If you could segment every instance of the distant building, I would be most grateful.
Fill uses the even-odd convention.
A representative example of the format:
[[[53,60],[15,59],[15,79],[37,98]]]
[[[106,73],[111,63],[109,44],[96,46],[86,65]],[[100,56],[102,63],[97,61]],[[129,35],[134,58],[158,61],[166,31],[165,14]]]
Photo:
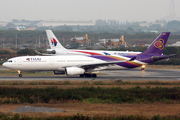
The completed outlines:
[[[65,26],[63,25],[70,26],[79,26],[77,25],[82,26],[90,26],[95,25],[95,23],[91,21],[41,21],[35,25],[39,26],[37,27],[48,26]]]
[[[32,23],[28,22],[14,22],[12,23],[16,26],[28,26]]]
[[[150,25],[160,25],[162,28],[164,25],[164,23],[153,23]]]
[[[100,39],[99,42],[99,44],[101,44],[105,46],[108,41],[108,39]]]
[[[36,28],[32,27],[28,28],[25,30],[36,30]]]
[[[145,47],[146,41],[135,41],[135,47],[139,46],[144,47]]]
[[[159,32],[160,31],[152,30],[142,30],[142,32],[149,33],[153,33],[158,34]]]
[[[0,21],[0,26],[6,26],[7,24],[7,22]]]
[[[138,24],[142,27],[149,27],[151,25],[148,23],[140,23]]]
[[[180,46],[180,41],[178,41],[175,43],[167,46],[176,46],[176,47]]]
[[[26,26],[16,26],[16,29],[20,31],[23,30],[36,30],[36,28],[32,27],[27,28]]]
[[[83,46],[87,45],[89,42],[88,35],[86,33],[84,37],[76,37],[76,36],[73,38],[71,38],[71,43],[78,43]]]
[[[153,33],[158,34],[159,32],[155,30],[150,30],[150,33]]]
[[[138,24],[142,27],[149,27],[153,25],[160,25],[162,28],[164,25],[164,23],[140,23]]]
[[[101,39],[99,40],[99,44],[106,46],[113,47],[133,47],[131,45],[124,40],[124,36],[123,35],[119,38],[111,39]]]
[[[21,30],[26,30],[27,29],[26,26],[16,26],[16,29],[20,31]]]

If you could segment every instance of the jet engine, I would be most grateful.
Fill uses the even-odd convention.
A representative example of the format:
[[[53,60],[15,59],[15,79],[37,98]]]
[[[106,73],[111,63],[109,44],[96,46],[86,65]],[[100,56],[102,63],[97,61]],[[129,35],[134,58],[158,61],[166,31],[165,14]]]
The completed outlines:
[[[81,68],[75,67],[67,67],[65,70],[66,74],[69,75],[75,75],[84,74],[85,70]]]
[[[56,54],[56,51],[54,50],[51,51],[52,54]]]
[[[56,54],[56,50],[50,49],[46,49],[46,51],[50,54]]]

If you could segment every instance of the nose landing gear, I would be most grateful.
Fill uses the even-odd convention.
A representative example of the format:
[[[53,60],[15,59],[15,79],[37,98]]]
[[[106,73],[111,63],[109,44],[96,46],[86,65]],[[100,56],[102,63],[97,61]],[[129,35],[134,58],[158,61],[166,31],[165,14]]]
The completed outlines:
[[[22,77],[21,71],[19,69],[18,71],[19,77]]]

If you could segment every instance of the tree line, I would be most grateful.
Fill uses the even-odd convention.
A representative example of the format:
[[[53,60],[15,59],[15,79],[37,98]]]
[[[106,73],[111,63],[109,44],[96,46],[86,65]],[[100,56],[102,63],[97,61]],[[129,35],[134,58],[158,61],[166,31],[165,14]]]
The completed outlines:
[[[104,32],[100,33],[94,32],[88,32],[70,31],[57,31],[53,30],[54,33],[58,39],[64,46],[68,44],[70,44],[71,38],[74,38],[75,36],[80,37],[84,36],[87,33],[91,43],[98,43],[99,38],[100,39],[104,39],[119,38],[122,36],[120,35],[124,35],[125,41],[131,44],[132,45],[134,45],[136,41],[144,41],[147,43],[145,44],[150,44],[158,35],[159,34],[151,33],[139,33],[133,34],[121,32],[119,33],[114,33]],[[0,48],[3,48],[3,43],[5,47],[11,48],[15,48],[16,41],[18,46],[18,47],[22,47],[23,45],[27,45],[31,46],[31,48],[39,42],[39,39],[41,44],[41,45],[45,45],[47,41],[47,36],[45,30],[41,31],[18,31],[14,30],[10,31],[0,30]],[[171,34],[169,38],[171,43],[171,44],[176,42],[176,41],[180,40],[180,35],[176,34]]]

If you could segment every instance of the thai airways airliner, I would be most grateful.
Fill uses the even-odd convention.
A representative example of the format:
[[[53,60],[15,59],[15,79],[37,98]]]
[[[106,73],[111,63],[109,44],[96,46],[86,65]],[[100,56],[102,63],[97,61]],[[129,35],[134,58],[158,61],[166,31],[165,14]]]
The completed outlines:
[[[94,71],[115,69],[119,69],[123,67],[126,68],[134,68],[139,67],[146,64],[165,59],[169,58],[170,57],[166,55],[162,55],[162,53],[165,47],[167,41],[170,34],[170,32],[164,32],[159,35],[145,51],[140,54],[136,55],[69,55],[49,56],[27,56],[15,57],[7,60],[7,62],[3,63],[3,66],[10,69],[15,70],[17,70],[19,74],[19,77],[23,77],[21,71],[53,71],[55,75],[56,74],[77,75],[81,77],[96,77],[98,76],[94,73]]]
[[[48,38],[49,44],[51,49],[47,49],[47,51],[54,53],[56,55],[63,55],[61,54],[68,55],[136,55],[141,53],[141,52],[125,51],[112,51],[96,50],[76,50],[68,49],[64,48],[56,37],[51,30],[46,30],[46,33]]]

